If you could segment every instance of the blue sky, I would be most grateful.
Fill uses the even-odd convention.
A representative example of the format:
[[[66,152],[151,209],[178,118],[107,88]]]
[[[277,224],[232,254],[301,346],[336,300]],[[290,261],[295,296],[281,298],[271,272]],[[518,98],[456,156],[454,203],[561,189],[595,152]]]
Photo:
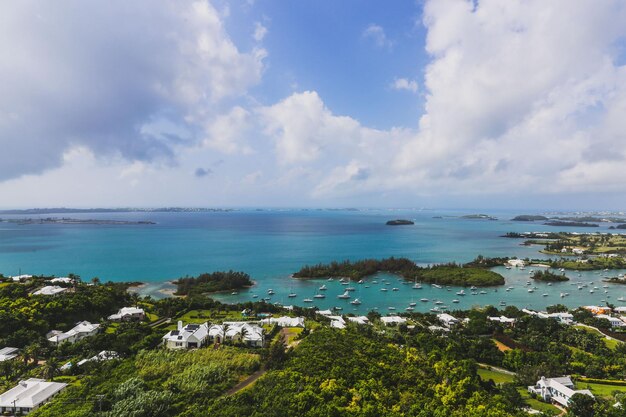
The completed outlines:
[[[626,154],[626,5],[621,1],[465,0],[381,1],[333,0],[274,1],[256,0],[114,1],[96,4],[67,0],[53,3],[35,0],[0,4],[0,193],[4,207],[57,206],[326,206],[596,209],[625,209],[626,187],[622,179]]]

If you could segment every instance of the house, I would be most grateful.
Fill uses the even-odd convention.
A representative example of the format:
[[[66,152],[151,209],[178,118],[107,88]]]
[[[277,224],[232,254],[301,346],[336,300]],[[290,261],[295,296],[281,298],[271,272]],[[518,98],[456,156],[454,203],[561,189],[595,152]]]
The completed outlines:
[[[274,324],[280,327],[300,327],[305,328],[304,317],[298,317],[295,318],[284,316],[277,318],[270,318],[261,320],[261,323],[266,324]]]
[[[62,332],[58,330],[53,330],[46,335],[47,339],[52,343],[57,345],[64,342],[73,343],[86,337],[94,336],[99,330],[100,324],[93,324],[87,321],[83,321],[78,323],[77,323],[75,327],[66,332]]]
[[[592,312],[594,315],[603,314],[608,314],[612,311],[610,307],[596,306],[583,306],[582,308]]]
[[[441,332],[445,333],[450,332],[450,329],[446,327],[433,325],[431,325],[427,327],[430,331],[436,333]]]
[[[58,277],[50,280],[51,283],[58,283],[71,284],[75,281],[71,278],[67,277]]]
[[[524,260],[518,259],[509,259],[507,262],[507,264],[513,267],[524,267],[525,265],[525,264]]]
[[[570,325],[574,323],[572,314],[567,312],[563,312],[549,313],[540,312],[536,315],[541,318],[550,318],[555,319],[561,323]]]
[[[436,314],[438,319],[445,327],[450,328],[454,327],[455,326],[459,323],[459,320],[453,316],[449,314],[445,313]]]
[[[0,350],[0,362],[1,362],[14,359],[17,355],[18,349],[16,348],[10,347],[6,347],[1,349]]]
[[[502,324],[509,325],[513,325],[515,322],[515,318],[508,318],[504,316],[495,316],[493,317],[488,317],[488,320],[501,323]]]
[[[183,327],[182,321],[178,321],[176,330],[173,330],[164,335],[162,339],[165,346],[170,349],[181,349],[198,348],[203,346],[208,342],[209,327],[207,323],[199,324],[188,324]]]
[[[617,307],[613,310],[617,313],[626,313],[626,307],[622,306],[618,307]]]
[[[330,326],[333,328],[343,329],[347,326],[346,325],[345,321],[342,316],[338,316],[328,315],[330,316],[326,316],[331,320]]]
[[[256,324],[245,322],[223,322],[223,328],[225,329],[224,340],[243,343],[251,347],[262,347],[265,341],[264,336],[264,329]]]
[[[87,359],[83,359],[77,362],[76,366],[81,366],[86,363],[91,362],[97,361],[98,362],[110,360],[114,359],[118,359],[119,357],[118,353],[114,351],[102,351],[96,355],[92,357]],[[62,366],[59,370],[64,371],[71,369],[74,364],[72,362],[68,362]]]
[[[123,307],[115,314],[109,316],[108,319],[114,321],[124,321],[139,320],[137,321],[143,320],[145,316],[145,312],[142,308],[134,307]]]
[[[11,389],[0,395],[0,413],[18,413],[25,414],[30,412],[47,402],[65,388],[68,384],[55,382],[47,382],[42,379],[31,378],[24,381],[20,381],[18,385]]]
[[[583,255],[585,251],[584,249],[580,248],[573,248],[572,250],[573,254],[578,255]]]
[[[369,319],[365,316],[359,316],[355,317],[347,317],[347,319],[351,322],[356,323],[360,325],[364,325],[369,324]]]
[[[567,408],[570,398],[575,394],[583,394],[593,397],[593,394],[588,390],[576,390],[572,381],[568,375],[563,377],[553,378],[547,378],[543,377],[537,382],[535,386],[528,386],[528,391],[532,394],[539,396],[545,401],[553,401]]]
[[[399,316],[384,316],[379,319],[387,326],[397,325],[406,323],[407,319]]]
[[[319,310],[321,311],[317,311],[317,314],[324,316],[329,316],[333,315],[333,312],[330,310]]]
[[[612,327],[626,327],[626,323],[624,323],[621,319],[604,314],[600,314],[596,315],[596,318],[601,319],[605,319],[609,321]]]
[[[61,287],[56,285],[54,286],[45,286],[38,290],[33,293],[32,295],[41,295],[54,296],[59,294],[68,290],[69,289]]]
[[[19,282],[23,280],[26,280],[32,278],[32,275],[19,275],[17,276],[11,276],[10,278],[15,282]]]

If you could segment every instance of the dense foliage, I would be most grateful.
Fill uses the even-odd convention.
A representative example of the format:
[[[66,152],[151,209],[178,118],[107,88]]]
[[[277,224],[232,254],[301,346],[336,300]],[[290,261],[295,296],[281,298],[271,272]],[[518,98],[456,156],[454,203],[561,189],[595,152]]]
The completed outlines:
[[[569,280],[570,279],[563,274],[559,275],[552,272],[548,270],[538,270],[533,272],[531,278],[538,281],[547,282],[560,282]]]
[[[473,265],[444,264],[431,266],[426,268],[417,266],[413,261],[405,258],[395,258],[391,257],[380,260],[370,259],[352,262],[347,260],[342,262],[332,262],[328,264],[320,264],[312,266],[305,266],[299,271],[292,275],[297,278],[311,278],[344,277],[356,280],[382,272],[388,272],[397,274],[408,280],[417,280],[428,283],[434,283],[443,285],[474,286],[504,285],[504,279],[501,275],[487,269]]]
[[[231,271],[221,271],[210,273],[205,273],[195,277],[186,277],[178,279],[175,283],[177,286],[176,295],[181,295],[198,294],[232,290],[248,287],[254,285],[249,275],[243,272]]]

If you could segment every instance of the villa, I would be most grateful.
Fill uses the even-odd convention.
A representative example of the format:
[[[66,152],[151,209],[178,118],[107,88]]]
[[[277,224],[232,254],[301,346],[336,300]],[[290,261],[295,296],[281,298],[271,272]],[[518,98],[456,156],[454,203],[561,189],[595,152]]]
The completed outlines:
[[[68,277],[58,277],[50,280],[51,283],[58,283],[71,284],[73,283],[73,279]]]
[[[78,323],[77,323],[75,327],[66,332],[62,332],[58,330],[53,330],[46,335],[47,339],[52,343],[57,345],[64,342],[73,343],[86,337],[94,336],[99,330],[100,324],[93,324],[87,321],[83,321]]]
[[[204,346],[207,342],[209,331],[208,323],[198,324],[188,324],[183,327],[182,321],[178,321],[177,328],[178,329],[170,331],[162,338],[164,346],[170,349],[183,349],[198,348]]]
[[[528,391],[532,394],[539,396],[545,401],[553,401],[567,408],[570,398],[575,394],[583,394],[593,397],[593,394],[588,390],[575,390],[574,384],[568,375],[563,377],[553,378],[547,378],[543,377],[537,382],[535,386],[528,386]]]
[[[599,314],[595,316],[597,317],[595,318],[601,319],[605,319],[609,321],[612,327],[626,327],[626,323],[619,318],[604,314]]]
[[[356,323],[360,325],[365,325],[370,324],[369,319],[365,316],[359,316],[355,317],[347,317],[347,319],[351,322]]]
[[[441,313],[436,315],[438,319],[445,327],[450,328],[454,327],[455,326],[460,322],[458,319],[451,315],[446,313]]]
[[[296,317],[294,318],[285,316],[277,318],[269,318],[261,320],[261,323],[266,324],[274,324],[280,327],[300,327],[305,328],[304,317]]]
[[[406,323],[407,319],[399,316],[384,316],[379,319],[387,326],[397,325]]]
[[[345,321],[342,316],[338,316],[328,315],[330,316],[326,316],[331,320],[330,326],[333,328],[343,329],[347,326],[346,325]]]
[[[112,321],[126,321],[139,320],[137,321],[143,320],[145,316],[145,312],[143,309],[135,307],[124,307],[119,310],[118,313],[109,316],[108,319]]]
[[[511,325],[513,325],[515,322],[515,318],[510,318],[503,316],[495,316],[493,317],[488,317],[488,320],[498,322],[502,324]]]
[[[524,260],[518,259],[509,259],[507,262],[507,264],[513,267],[524,267],[525,265],[525,264]]]
[[[245,322],[224,322],[222,326],[226,329],[225,334],[225,340],[243,343],[251,347],[263,347],[265,341],[264,336],[264,329],[256,324]]]
[[[59,294],[68,290],[69,289],[62,287],[58,286],[54,285],[56,286],[45,286],[42,288],[34,292],[32,295],[41,295],[54,296]]]
[[[6,347],[1,349],[0,350],[0,362],[6,361],[14,359],[17,355],[18,349],[16,348],[10,347]]]
[[[42,379],[31,378],[24,381],[20,381],[18,385],[11,389],[0,395],[0,413],[16,413],[26,414],[36,409],[43,404],[47,402],[67,386],[65,383],[51,382],[47,382]]]

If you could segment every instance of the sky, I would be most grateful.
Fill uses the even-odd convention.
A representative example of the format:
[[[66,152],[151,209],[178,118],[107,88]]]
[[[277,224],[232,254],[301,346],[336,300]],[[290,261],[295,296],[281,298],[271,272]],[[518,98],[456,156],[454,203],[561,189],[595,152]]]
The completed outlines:
[[[587,210],[626,210],[626,3],[621,0],[482,0],[398,0],[391,2],[364,0],[198,0],[26,1],[0,3],[0,207],[146,207],[169,206],[229,207],[436,207]]]

